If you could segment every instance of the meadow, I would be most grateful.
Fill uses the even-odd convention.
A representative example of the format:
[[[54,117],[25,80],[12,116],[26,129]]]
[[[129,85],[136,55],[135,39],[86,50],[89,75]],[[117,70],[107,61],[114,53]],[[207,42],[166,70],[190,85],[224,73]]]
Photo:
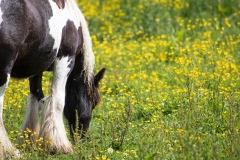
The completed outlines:
[[[120,160],[139,159],[147,160],[202,159],[206,160],[211,159],[240,159],[240,29],[240,1],[234,0],[152,0],[79,0],[78,3],[88,23],[93,42],[95,57],[95,72],[105,67],[106,73],[100,87],[102,102],[94,109],[91,126],[88,136],[91,140],[82,142],[77,135],[74,147],[74,153],[70,155],[56,154],[51,156],[47,149],[41,147],[28,149],[32,144],[27,140],[23,145],[16,145],[24,155],[23,159],[69,159]],[[5,126],[11,140],[16,143],[16,139],[25,114],[26,99],[29,93],[28,80],[11,80],[5,96],[4,117]],[[48,92],[52,73],[45,72],[43,82],[45,96]],[[69,135],[67,124],[66,129]],[[41,139],[37,142],[41,144]]]

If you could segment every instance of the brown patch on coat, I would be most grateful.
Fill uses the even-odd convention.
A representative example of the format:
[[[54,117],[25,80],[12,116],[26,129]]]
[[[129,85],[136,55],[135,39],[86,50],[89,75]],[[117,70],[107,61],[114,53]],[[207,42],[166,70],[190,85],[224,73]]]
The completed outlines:
[[[57,5],[59,8],[60,9],[64,9],[65,5],[65,0],[53,0]]]

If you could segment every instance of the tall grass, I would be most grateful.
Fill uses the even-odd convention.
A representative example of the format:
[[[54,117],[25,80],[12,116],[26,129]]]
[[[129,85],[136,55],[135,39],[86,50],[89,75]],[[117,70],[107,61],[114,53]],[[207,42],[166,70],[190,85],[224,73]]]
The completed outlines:
[[[89,141],[84,142],[76,140],[74,147],[74,155],[57,155],[49,156],[45,150],[28,150],[21,146],[21,150],[24,154],[24,159],[147,159],[240,159],[240,107],[240,77],[239,73],[240,59],[240,11],[240,3],[235,0],[201,0],[197,1],[191,0],[111,0],[82,0],[78,2],[88,22],[94,45],[94,50],[96,58],[96,71],[103,67],[108,69],[100,87],[102,98],[101,104],[94,109],[91,128],[88,134]],[[5,124],[12,141],[14,142],[23,119],[26,97],[28,93],[27,81],[20,81],[13,80],[10,84],[6,95],[4,113]],[[45,72],[44,90],[47,95],[50,74]]]

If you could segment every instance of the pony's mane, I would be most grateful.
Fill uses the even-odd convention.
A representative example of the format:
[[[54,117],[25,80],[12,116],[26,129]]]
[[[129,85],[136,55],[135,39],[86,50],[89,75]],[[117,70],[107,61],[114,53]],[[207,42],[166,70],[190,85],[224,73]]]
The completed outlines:
[[[79,21],[82,29],[83,39],[83,43],[82,52],[84,57],[83,64],[84,78],[86,84],[87,82],[89,86],[91,82],[92,84],[92,78],[94,74],[93,72],[94,68],[94,55],[92,49],[92,42],[88,28],[87,23],[75,0],[65,0],[65,5],[74,12],[74,14]]]

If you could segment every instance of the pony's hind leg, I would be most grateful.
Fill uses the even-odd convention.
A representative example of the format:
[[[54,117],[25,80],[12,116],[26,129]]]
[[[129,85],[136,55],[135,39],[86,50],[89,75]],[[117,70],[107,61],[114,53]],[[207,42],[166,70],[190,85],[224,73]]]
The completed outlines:
[[[46,99],[44,108],[42,121],[43,121],[42,127],[39,136],[43,138],[45,144],[48,144],[49,149],[51,153],[59,152],[66,153],[72,153],[72,146],[67,137],[63,121],[63,112],[65,101],[65,87],[68,76],[71,70],[72,69],[68,67],[71,66],[71,61],[69,61],[69,57],[64,57],[59,60],[59,59],[56,60],[54,66],[53,78],[52,83],[50,96]]]
[[[17,140],[20,144],[24,143],[24,139],[29,140],[34,143],[38,137],[40,126],[38,121],[39,117],[39,112],[41,104],[40,100],[44,97],[42,90],[42,86],[41,82],[42,78],[42,72],[41,74],[33,76],[34,77],[29,78],[30,89],[30,93],[28,97],[28,100],[26,112],[24,121],[21,127],[22,132],[20,136],[19,136]]]
[[[20,154],[18,150],[13,146],[8,137],[3,123],[3,109],[4,95],[6,88],[7,88],[10,77],[10,74],[9,74],[0,69],[0,159],[3,159],[8,157],[12,157],[16,158],[20,157]]]

